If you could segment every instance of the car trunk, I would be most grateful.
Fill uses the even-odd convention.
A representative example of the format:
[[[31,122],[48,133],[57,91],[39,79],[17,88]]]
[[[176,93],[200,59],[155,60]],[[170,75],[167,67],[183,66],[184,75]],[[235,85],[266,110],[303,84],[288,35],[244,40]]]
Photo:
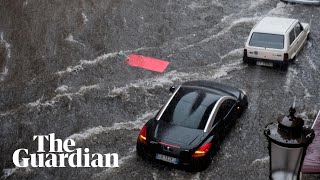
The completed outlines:
[[[268,48],[254,47],[249,47],[251,48],[247,49],[247,56],[251,58],[263,59],[272,60],[283,61],[284,57],[284,54],[282,50]]]
[[[199,144],[203,135],[203,130],[197,129],[193,129],[180,126],[173,125],[169,123],[164,122],[160,122],[157,126],[155,130],[154,137],[158,140],[162,142],[171,143],[174,145],[180,146],[184,146],[195,145]]]

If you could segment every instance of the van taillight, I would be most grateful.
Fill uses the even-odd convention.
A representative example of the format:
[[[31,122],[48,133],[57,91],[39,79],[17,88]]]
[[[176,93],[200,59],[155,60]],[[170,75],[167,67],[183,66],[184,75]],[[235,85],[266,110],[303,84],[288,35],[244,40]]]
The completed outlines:
[[[284,56],[284,60],[286,60],[284,61],[289,60],[289,58],[288,53],[285,53]]]
[[[244,53],[243,56],[246,57],[247,57],[247,49],[244,49]]]

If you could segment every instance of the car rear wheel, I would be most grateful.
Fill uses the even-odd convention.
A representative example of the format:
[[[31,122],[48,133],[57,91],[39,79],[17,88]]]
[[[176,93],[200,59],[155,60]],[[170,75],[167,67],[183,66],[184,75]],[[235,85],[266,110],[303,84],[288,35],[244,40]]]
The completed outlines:
[[[287,63],[283,63],[281,64],[280,65],[280,69],[283,71],[287,71],[289,64]]]
[[[243,105],[239,105],[240,109],[236,112],[238,112],[237,117],[238,118],[240,118],[243,114],[245,110],[248,106],[248,102],[247,102]]]
[[[248,63],[248,58],[245,56],[243,56],[243,63],[246,63],[244,64]]]
[[[311,36],[310,33],[308,33],[307,38],[307,40],[310,40],[311,37],[309,36]]]
[[[294,64],[296,61],[296,56],[294,56],[291,60],[292,63]]]
[[[144,148],[140,145],[139,144],[138,145],[139,141],[136,146],[136,152],[137,156],[142,158],[144,160],[151,160],[153,159],[152,155],[149,154],[145,152]]]
[[[243,63],[245,63],[249,65],[255,65],[256,64],[255,61],[247,57],[243,57]]]
[[[213,157],[216,153],[218,149],[218,147],[214,146],[210,148],[210,150],[207,155],[198,159],[192,159],[191,163],[187,166],[186,170],[190,172],[200,172],[205,170],[211,165],[213,158]]]

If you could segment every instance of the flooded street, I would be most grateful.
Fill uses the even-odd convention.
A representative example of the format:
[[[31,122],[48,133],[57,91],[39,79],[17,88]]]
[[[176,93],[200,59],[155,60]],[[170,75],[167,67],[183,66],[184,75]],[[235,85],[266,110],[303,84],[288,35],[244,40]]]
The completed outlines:
[[[267,141],[263,133],[264,127],[283,113],[287,113],[296,95],[297,112],[310,126],[320,108],[320,19],[320,7],[286,4],[277,0],[178,0],[148,0],[86,0],[0,0],[0,176],[4,179],[149,179],[268,179],[269,167]],[[190,80],[211,80],[228,84],[245,90],[249,98],[249,107],[227,136],[209,168],[205,172],[191,173],[150,163],[136,156],[135,147],[140,128],[166,103],[170,95],[169,87]],[[297,57],[295,64],[291,64],[287,71],[257,66],[250,66],[242,63],[243,47],[252,27],[264,16],[275,16],[296,18],[303,22],[311,23],[311,38]],[[12,162],[12,153],[19,148],[27,148],[32,152],[36,152],[37,144],[31,139],[35,135],[47,135],[54,132],[56,137],[62,139],[70,138],[75,140],[77,147],[90,148],[90,152],[103,154],[112,153],[119,153],[119,168],[16,168]],[[171,62],[163,74],[126,65],[127,56],[132,53],[161,59]],[[318,180],[320,175],[304,175],[304,179]]]

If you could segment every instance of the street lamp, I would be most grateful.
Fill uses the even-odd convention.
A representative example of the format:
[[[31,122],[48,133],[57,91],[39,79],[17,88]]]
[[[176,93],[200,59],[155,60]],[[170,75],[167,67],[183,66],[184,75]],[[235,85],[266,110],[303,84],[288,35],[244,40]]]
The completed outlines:
[[[304,121],[300,118],[295,117],[295,113],[296,111],[294,107],[291,107],[288,116],[283,115],[278,118],[277,123],[271,123],[266,126],[264,133],[268,140],[268,145],[270,160],[270,173],[269,178],[272,180],[299,180],[301,167],[305,156],[307,147],[312,141],[315,135],[313,130],[309,128],[303,127]]]

